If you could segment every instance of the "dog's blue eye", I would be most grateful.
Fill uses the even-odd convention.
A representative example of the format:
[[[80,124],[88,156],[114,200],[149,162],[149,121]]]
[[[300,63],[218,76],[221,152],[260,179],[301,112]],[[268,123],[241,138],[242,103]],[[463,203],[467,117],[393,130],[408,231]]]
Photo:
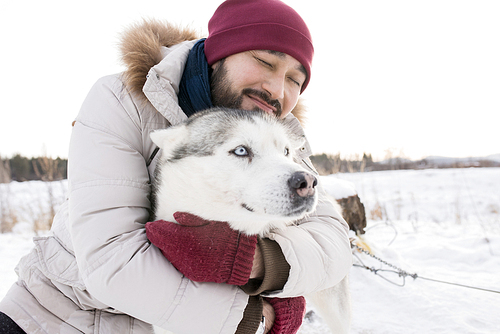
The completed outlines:
[[[233,151],[235,155],[240,156],[247,156],[249,154],[247,150],[244,146],[240,146],[238,147]]]
[[[289,150],[290,149],[286,148],[284,150],[284,155],[287,156],[289,155]]]

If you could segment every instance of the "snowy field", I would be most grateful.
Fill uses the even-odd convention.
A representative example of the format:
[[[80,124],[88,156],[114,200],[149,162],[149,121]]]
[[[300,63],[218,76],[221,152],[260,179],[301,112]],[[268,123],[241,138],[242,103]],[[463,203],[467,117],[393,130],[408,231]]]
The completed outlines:
[[[394,267],[400,268],[410,274],[417,274],[418,278],[406,277],[405,281],[396,273],[389,271],[378,271],[376,275],[371,271],[355,266],[351,268],[350,278],[353,309],[352,333],[500,333],[500,293],[475,289],[427,280],[432,279],[491,290],[500,291],[500,168],[477,168],[410,171],[395,171],[343,174],[321,177],[328,192],[338,193],[339,180],[352,182],[366,208],[368,225],[364,240],[374,255],[395,267],[387,266],[367,255],[355,251],[354,262],[371,268],[398,271]],[[0,234],[0,299],[16,279],[13,269],[19,259],[31,249],[34,221],[45,215],[48,208],[48,188],[52,191],[53,204],[63,200],[66,182],[55,182],[50,186],[41,182],[0,184],[0,213],[17,216],[18,222],[11,233]],[[299,333],[304,334],[323,334],[328,332],[321,319],[309,312]]]

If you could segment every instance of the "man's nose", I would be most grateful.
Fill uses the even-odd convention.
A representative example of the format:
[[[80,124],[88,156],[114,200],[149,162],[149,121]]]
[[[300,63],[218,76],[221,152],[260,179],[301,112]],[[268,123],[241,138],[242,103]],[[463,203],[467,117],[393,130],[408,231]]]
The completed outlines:
[[[285,78],[278,75],[273,75],[263,82],[262,87],[265,91],[266,91],[271,95],[271,99],[275,100],[279,100],[281,104],[282,103],[285,93]]]

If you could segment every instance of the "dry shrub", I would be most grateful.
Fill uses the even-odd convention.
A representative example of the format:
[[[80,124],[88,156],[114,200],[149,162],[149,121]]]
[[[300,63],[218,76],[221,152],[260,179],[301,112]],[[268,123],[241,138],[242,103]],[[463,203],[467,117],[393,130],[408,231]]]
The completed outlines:
[[[11,232],[13,228],[18,222],[19,221],[17,215],[13,212],[9,210],[6,213],[2,212],[0,214],[1,215],[0,220],[0,233],[6,233]]]
[[[33,228],[36,234],[40,231],[46,231],[50,230],[54,216],[49,212],[46,212],[42,211],[38,216],[34,218],[33,227]]]
[[[18,218],[13,210],[10,208],[8,199],[10,194],[10,184],[2,185],[2,189],[0,191],[0,233],[4,233],[11,232],[13,228],[18,221]]]
[[[383,210],[379,202],[377,202],[374,207],[370,212],[369,220],[370,219],[375,220],[382,220],[383,218]]]
[[[489,203],[488,209],[490,213],[495,214],[499,214],[500,212],[500,206],[496,204],[491,203],[490,205]]]

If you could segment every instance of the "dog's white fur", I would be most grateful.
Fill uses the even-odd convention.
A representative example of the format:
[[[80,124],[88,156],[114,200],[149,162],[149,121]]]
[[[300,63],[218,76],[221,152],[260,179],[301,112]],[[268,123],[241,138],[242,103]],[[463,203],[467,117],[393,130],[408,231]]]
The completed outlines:
[[[155,218],[174,222],[173,213],[177,211],[191,213],[208,220],[227,221],[233,229],[238,230],[249,235],[257,234],[263,236],[271,230],[284,228],[314,211],[317,201],[317,192],[312,190],[307,199],[297,195],[287,182],[295,172],[311,174],[297,163],[296,150],[303,144],[305,139],[298,136],[281,121],[264,113],[232,110],[218,108],[192,116],[187,122],[164,130],[155,131],[151,135],[152,141],[162,149],[158,164],[155,191]],[[305,297],[313,303],[321,316],[329,325],[333,333],[345,333],[349,332],[350,316],[350,298],[347,278],[334,287]]]

